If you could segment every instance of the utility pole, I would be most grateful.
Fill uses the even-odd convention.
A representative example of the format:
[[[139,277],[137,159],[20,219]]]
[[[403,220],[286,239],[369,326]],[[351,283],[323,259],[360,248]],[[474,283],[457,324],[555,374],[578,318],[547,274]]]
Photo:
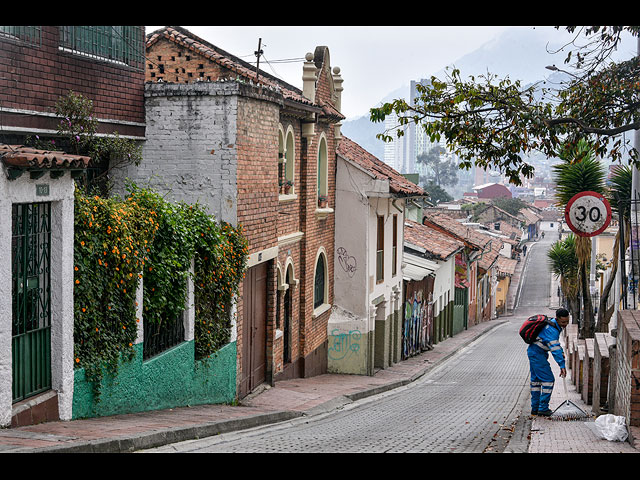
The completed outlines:
[[[631,255],[632,263],[636,263],[637,258],[638,238],[638,201],[640,198],[640,173],[634,165],[632,172],[632,181],[630,213],[631,243]],[[640,131],[636,129],[634,137],[634,146],[637,151],[640,151]],[[634,283],[638,278],[638,265],[631,265],[630,274]],[[637,308],[637,284],[634,284],[635,288],[633,292],[633,309]],[[640,56],[640,35],[637,40],[637,55]]]
[[[259,38],[258,46],[258,50],[254,52],[255,55],[257,59],[256,70],[256,82],[258,81],[259,77],[259,65],[260,57],[263,53],[263,51],[261,48],[261,38]]]

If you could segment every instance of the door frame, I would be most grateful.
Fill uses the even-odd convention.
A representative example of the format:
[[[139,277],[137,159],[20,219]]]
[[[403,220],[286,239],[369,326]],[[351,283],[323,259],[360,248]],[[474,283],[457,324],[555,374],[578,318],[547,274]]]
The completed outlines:
[[[72,420],[74,373],[73,317],[74,253],[74,183],[69,173],[51,179],[48,175],[40,178],[33,178],[28,174],[24,174],[17,178],[10,180],[4,175],[0,175],[0,218],[11,218],[13,203],[23,203],[51,202],[51,250],[50,254],[51,270],[51,390],[57,394],[59,416],[60,420]],[[12,362],[12,296],[11,292],[12,262],[11,256],[12,226],[10,222],[0,222],[0,251],[8,254],[0,254],[0,427],[10,426],[14,406],[12,390],[13,373]],[[37,185],[48,185],[47,195],[42,195],[42,189],[38,189]]]

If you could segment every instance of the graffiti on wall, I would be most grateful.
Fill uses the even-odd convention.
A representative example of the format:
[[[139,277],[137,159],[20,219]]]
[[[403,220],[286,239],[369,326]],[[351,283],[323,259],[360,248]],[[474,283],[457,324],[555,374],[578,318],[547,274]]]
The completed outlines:
[[[422,289],[414,291],[405,301],[405,312],[403,338],[403,348],[402,355],[404,359],[419,353],[431,344],[431,331],[433,320],[433,306],[431,303],[432,292],[428,294],[428,298],[424,298],[424,294]]]
[[[350,278],[354,275],[357,270],[357,262],[355,257],[348,254],[347,250],[343,247],[339,247],[337,250],[338,259],[339,263],[343,270],[347,273]]]
[[[347,333],[340,333],[339,329],[335,329],[330,333],[333,338],[333,343],[328,350],[328,355],[331,360],[342,360],[353,354],[357,353],[360,349],[360,344],[361,332],[357,330],[352,330]]]

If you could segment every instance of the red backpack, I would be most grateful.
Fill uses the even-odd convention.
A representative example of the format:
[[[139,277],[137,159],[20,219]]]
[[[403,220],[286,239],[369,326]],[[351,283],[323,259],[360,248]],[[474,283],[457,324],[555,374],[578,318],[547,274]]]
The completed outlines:
[[[546,315],[540,314],[529,317],[524,323],[523,323],[519,331],[520,335],[527,344],[533,344],[541,331],[546,325],[553,325]]]

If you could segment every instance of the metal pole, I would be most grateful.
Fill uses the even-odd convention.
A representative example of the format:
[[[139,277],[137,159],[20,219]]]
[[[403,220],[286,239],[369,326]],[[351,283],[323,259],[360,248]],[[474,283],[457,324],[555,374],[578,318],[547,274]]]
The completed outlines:
[[[633,249],[637,247],[639,239],[638,238],[638,214],[637,210],[638,204],[638,198],[640,198],[640,173],[634,164],[632,171],[632,180],[630,213],[631,243],[630,247],[632,264],[630,270],[633,282],[635,285],[638,275],[637,266],[632,263],[636,260]],[[640,151],[640,130],[635,130],[634,137],[634,146],[636,151]],[[637,55],[640,56],[640,37],[637,38]],[[636,307],[636,296],[637,292],[634,292],[634,307]]]

